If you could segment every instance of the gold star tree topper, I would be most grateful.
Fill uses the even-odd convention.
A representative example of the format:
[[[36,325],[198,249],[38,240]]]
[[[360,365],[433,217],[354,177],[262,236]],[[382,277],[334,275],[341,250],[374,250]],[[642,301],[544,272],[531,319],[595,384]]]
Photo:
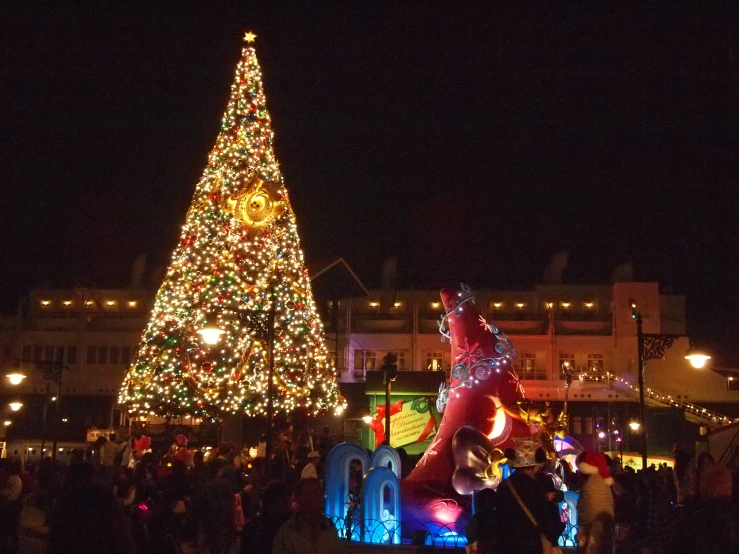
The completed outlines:
[[[253,43],[254,41],[257,37],[257,35],[250,31],[246,32],[243,38],[244,41],[248,43]]]

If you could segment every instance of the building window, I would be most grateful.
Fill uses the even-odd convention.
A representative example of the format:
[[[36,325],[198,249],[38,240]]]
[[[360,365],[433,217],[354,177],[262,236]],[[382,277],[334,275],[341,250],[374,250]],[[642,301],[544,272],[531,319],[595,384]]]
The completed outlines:
[[[131,362],[131,347],[127,346],[123,346],[121,349],[121,363],[124,364],[130,364]]]
[[[41,346],[34,346],[33,351],[33,360],[34,362],[38,362],[42,361],[43,351],[43,347]]]
[[[579,416],[574,416],[572,419],[572,427],[571,431],[573,435],[578,435],[582,434],[582,418]]]
[[[25,363],[31,360],[31,346],[26,344],[23,348],[22,353],[22,359]]]
[[[590,416],[588,416],[583,418],[583,430],[582,428],[583,433],[581,434],[591,434],[593,433],[594,425],[594,418]]]
[[[44,359],[47,361],[53,361],[54,359],[54,346],[45,346],[44,351]]]
[[[560,353],[559,360],[560,375],[560,379],[565,379],[565,374],[564,369],[567,368],[574,370],[575,366],[575,359],[574,354]]]
[[[109,360],[111,364],[118,364],[119,362],[119,358],[120,348],[117,346],[111,346],[110,349],[109,356]]]
[[[547,380],[546,368],[537,368],[536,363],[536,354],[532,352],[523,352],[521,358],[521,374],[519,377],[523,380]]]
[[[404,370],[406,369],[405,362],[405,351],[389,351],[388,354],[395,354],[397,357],[397,362],[396,362],[399,370]]]
[[[107,363],[108,353],[108,347],[106,346],[102,346],[98,347],[98,364],[105,364]]]
[[[354,352],[354,369],[372,370],[376,369],[376,352],[373,350],[362,350],[356,349]]]
[[[432,351],[434,352],[428,352],[426,358],[426,368],[429,370],[441,370],[443,366],[443,352]]]
[[[56,349],[56,354],[54,360],[59,362],[63,362],[64,358],[64,347],[62,346],[57,346]]]
[[[602,373],[604,368],[603,363],[603,354],[588,354],[588,363],[587,368],[589,372]]]
[[[95,364],[96,362],[96,347],[94,346],[88,346],[87,351],[87,364]]]
[[[10,345],[3,345],[2,350],[2,361],[7,361],[12,360],[13,357],[12,352],[12,346]]]
[[[76,363],[76,361],[77,347],[73,345],[67,347],[67,363]]]

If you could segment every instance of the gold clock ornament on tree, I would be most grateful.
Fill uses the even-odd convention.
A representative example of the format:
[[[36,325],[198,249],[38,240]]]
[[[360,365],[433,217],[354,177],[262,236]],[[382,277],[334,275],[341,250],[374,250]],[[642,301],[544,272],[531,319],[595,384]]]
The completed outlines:
[[[284,212],[285,206],[279,191],[279,187],[274,183],[255,177],[249,183],[244,192],[228,200],[232,212],[235,218],[251,229],[258,230],[268,225]]]

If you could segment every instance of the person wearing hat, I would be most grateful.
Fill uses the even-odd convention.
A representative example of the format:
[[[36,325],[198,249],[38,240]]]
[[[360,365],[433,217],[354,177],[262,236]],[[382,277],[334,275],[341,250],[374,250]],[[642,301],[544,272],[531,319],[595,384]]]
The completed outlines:
[[[542,554],[543,550],[542,534],[552,545],[557,546],[560,523],[559,518],[553,518],[548,508],[547,491],[537,477],[546,458],[546,452],[537,438],[514,438],[515,450],[509,449],[505,452],[509,460],[507,465],[513,469],[512,475],[501,483],[497,490],[496,501],[496,525],[500,531],[495,545],[491,545],[494,552],[504,554]]]
[[[318,478],[317,469],[320,463],[321,457],[319,451],[311,451],[308,455],[308,462],[301,472],[301,479],[312,478]]]
[[[576,462],[579,472],[587,476],[580,490],[580,497],[578,501],[578,517],[579,529],[576,539],[581,551],[588,554],[609,554],[613,552],[614,546],[614,534],[613,530],[614,512],[614,501],[611,488],[614,482],[609,469],[606,457],[602,452],[584,451],[577,458]]]

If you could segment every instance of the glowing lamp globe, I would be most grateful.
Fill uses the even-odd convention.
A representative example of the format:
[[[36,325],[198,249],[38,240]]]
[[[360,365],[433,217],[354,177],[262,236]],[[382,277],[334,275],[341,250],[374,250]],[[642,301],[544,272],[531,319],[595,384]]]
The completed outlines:
[[[640,428],[640,423],[637,421],[633,421],[629,423],[629,427],[630,427],[632,431],[638,431]]]
[[[249,457],[253,459],[257,457],[258,452],[258,448],[257,447],[253,447],[248,450]]]
[[[24,374],[15,372],[17,373],[13,373],[6,375],[12,385],[19,385],[26,377]]]
[[[362,419],[364,423],[369,424],[371,424],[373,421],[373,417],[369,415],[365,415]]]
[[[9,406],[12,411],[19,411],[23,405],[21,402],[13,402],[9,404]]]
[[[9,420],[5,420],[7,421],[4,421],[4,426],[7,427],[11,425],[12,423],[13,422]]]
[[[689,361],[693,367],[699,369],[705,367],[707,361],[711,359],[711,356],[698,351],[690,351],[686,354],[685,359]]]
[[[209,324],[196,332],[201,336],[204,343],[210,346],[215,345],[219,342],[220,338],[225,332],[224,330],[220,328],[213,324]]]

